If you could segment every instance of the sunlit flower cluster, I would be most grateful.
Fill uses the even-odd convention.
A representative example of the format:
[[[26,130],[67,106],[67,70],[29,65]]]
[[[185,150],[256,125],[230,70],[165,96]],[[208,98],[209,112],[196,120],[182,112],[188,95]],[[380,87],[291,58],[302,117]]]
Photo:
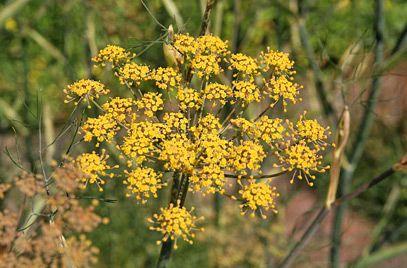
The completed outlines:
[[[102,95],[110,94],[110,91],[102,83],[95,81],[87,79],[82,79],[68,86],[64,91],[66,95],[65,104],[75,100],[75,105],[78,104],[78,99],[86,98],[87,101],[97,99]]]
[[[183,88],[178,90],[177,98],[179,101],[179,106],[181,110],[194,109],[199,109],[200,106],[202,102],[202,100],[199,93],[195,90],[191,88]]]
[[[99,51],[98,55],[92,58],[92,61],[103,66],[107,64],[107,63],[111,63],[114,65],[119,65],[119,64],[128,62],[132,58],[136,55],[119,46],[115,45],[109,45],[103,49]]]
[[[300,180],[304,178],[311,187],[314,183],[308,179],[316,179],[315,175],[311,174],[311,172],[319,172],[324,173],[330,166],[322,167],[322,156],[318,154],[318,149],[313,149],[302,140],[296,144],[290,145],[285,148],[281,153],[277,153],[279,158],[280,162],[283,163],[282,168],[285,171],[295,171],[292,176],[290,183],[294,183],[294,178],[296,177]]]
[[[232,97],[232,89],[228,85],[224,85],[219,83],[210,83],[204,88],[203,93],[205,99],[211,101],[215,101],[215,100],[220,102],[220,104],[225,104],[228,98]],[[213,102],[213,106],[215,106],[217,102]]]
[[[264,66],[264,70],[267,71],[271,69],[272,70],[276,73],[278,74],[283,73],[290,75],[296,73],[293,69],[294,65],[294,61],[293,61],[289,58],[289,54],[287,53],[272,50],[268,47],[266,52],[262,52],[260,56],[260,61]]]
[[[157,111],[163,110],[163,105],[164,103],[162,99],[162,94],[159,94],[154,92],[150,92],[145,94],[144,94],[142,98],[141,98],[135,102],[136,105],[139,110],[143,110],[145,115],[148,117],[153,117]]]
[[[235,70],[238,72],[233,75],[235,76],[239,76],[237,75],[241,74],[244,76],[255,76],[259,74],[259,67],[255,59],[249,56],[245,55],[241,53],[237,53],[232,55],[230,61],[231,64],[229,68],[231,70]]]
[[[104,149],[101,155],[94,153],[96,152],[88,153],[84,153],[79,156],[74,160],[76,164],[83,174],[79,180],[83,183],[83,187],[86,187],[88,183],[93,184],[97,184],[100,191],[103,191],[102,185],[106,184],[105,183],[104,177],[108,177],[113,178],[113,173],[109,173],[107,172],[113,168],[107,164],[108,155],[106,155]]]
[[[243,204],[240,206],[242,210],[242,214],[245,214],[247,211],[251,211],[251,215],[254,216],[256,211],[259,211],[262,217],[266,219],[266,215],[263,214],[263,210],[266,211],[271,210],[276,213],[277,211],[275,208],[275,199],[280,195],[276,192],[276,188],[271,186],[265,182],[257,182],[254,180],[250,180],[248,184],[243,185],[242,189],[239,192],[243,200]]]
[[[162,233],[163,235],[162,241],[164,242],[171,238],[175,243],[174,247],[177,248],[176,242],[179,237],[191,244],[194,242],[192,240],[195,236],[195,231],[200,229],[196,228],[196,223],[198,219],[196,216],[192,215],[194,208],[189,211],[184,207],[180,207],[179,204],[175,205],[171,203],[168,208],[161,208],[160,214],[154,214],[152,219],[149,219],[150,222],[155,224],[149,228]],[[161,243],[161,240],[156,242]]]
[[[171,67],[167,67],[165,68],[159,67],[151,74],[151,78],[156,81],[155,82],[156,86],[161,89],[173,89],[179,87],[180,83],[181,83],[182,77],[180,73],[175,69]]]
[[[140,65],[136,63],[132,62],[126,64],[122,67],[119,69],[117,74],[119,78],[120,83],[123,84],[129,83],[127,84],[131,85],[136,84],[136,85],[140,85],[142,81],[147,81],[150,77],[150,70],[148,66],[144,65]]]
[[[212,35],[205,35],[196,38],[186,34],[175,34],[166,46],[171,46],[169,50],[177,54],[178,60],[169,67],[155,68],[135,62],[134,54],[125,50],[108,48],[101,51],[96,62],[113,63],[115,75],[124,87],[128,88],[133,98],[115,98],[103,104],[95,98],[93,102],[100,112],[99,116],[85,121],[82,130],[86,143],[96,139],[96,146],[108,145],[110,149],[116,150],[122,167],[114,170],[126,185],[126,194],[141,203],[157,197],[166,185],[170,186],[171,202],[150,220],[155,224],[151,229],[163,233],[163,241],[181,239],[191,242],[196,219],[184,205],[186,194],[220,194],[240,201],[242,213],[249,211],[253,216],[257,213],[263,217],[271,211],[277,211],[275,206],[278,193],[271,185],[271,177],[288,175],[291,180],[304,178],[311,186],[316,173],[323,172],[329,167],[324,166],[321,152],[328,146],[329,131],[313,119],[305,119],[305,113],[292,123],[277,108],[282,106],[286,112],[288,106],[301,100],[300,93],[301,86],[294,82],[294,63],[286,53],[268,49],[257,56],[251,56],[240,53],[231,53],[226,42]],[[83,170],[82,183],[96,183],[102,188],[106,178],[113,176],[107,155],[103,152],[100,156],[95,153],[80,155],[75,163]],[[265,159],[272,161],[276,170],[275,174],[264,174]],[[75,96],[96,95],[97,90],[93,89],[80,93]],[[257,114],[251,108],[265,108]],[[114,51],[110,57],[105,51]],[[231,81],[224,80],[231,76]]]
[[[127,195],[129,196],[134,195],[136,199],[143,203],[147,202],[147,201],[150,196],[157,197],[158,190],[165,186],[165,183],[163,183],[161,178],[163,174],[157,174],[154,169],[150,168],[144,168],[138,167],[133,170],[129,171],[125,171],[126,175],[126,179],[123,183],[127,185],[128,192]]]

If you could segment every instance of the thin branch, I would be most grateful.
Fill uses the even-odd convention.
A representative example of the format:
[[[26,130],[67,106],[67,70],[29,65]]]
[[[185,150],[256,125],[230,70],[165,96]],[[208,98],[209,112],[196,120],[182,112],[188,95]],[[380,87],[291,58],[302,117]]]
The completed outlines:
[[[367,105],[364,111],[360,125],[356,135],[355,143],[352,147],[352,150],[348,157],[349,161],[349,165],[342,172],[340,180],[340,191],[342,195],[348,192],[352,182],[352,178],[362,155],[374,121],[374,113],[381,86],[381,76],[374,76],[372,80],[371,91],[368,97]],[[383,35],[384,37],[384,23],[383,0],[375,0],[375,10],[374,29],[376,41],[375,54],[375,69],[383,62],[384,44]],[[339,267],[339,261],[341,241],[342,224],[346,207],[346,201],[343,205],[338,206],[335,215],[332,233],[331,263],[331,267],[335,268]]]
[[[283,268],[290,267],[292,263],[313,236],[320,226],[323,221],[329,213],[332,210],[326,206],[319,209],[319,211],[317,215],[311,223],[299,241],[295,245],[282,262],[278,267]],[[355,198],[377,184],[388,178],[392,175],[397,171],[398,171],[395,164],[394,166],[388,169],[376,177],[365,183],[361,185],[354,191],[336,200],[331,204],[331,208],[337,207]],[[407,161],[401,163],[405,168],[407,165]]]
[[[267,174],[255,176],[245,176],[241,178],[244,178],[263,179],[269,178],[278,177],[287,173],[287,171],[282,171],[277,173],[271,174]],[[225,174],[225,177],[230,178],[239,178],[239,176],[235,174]]]

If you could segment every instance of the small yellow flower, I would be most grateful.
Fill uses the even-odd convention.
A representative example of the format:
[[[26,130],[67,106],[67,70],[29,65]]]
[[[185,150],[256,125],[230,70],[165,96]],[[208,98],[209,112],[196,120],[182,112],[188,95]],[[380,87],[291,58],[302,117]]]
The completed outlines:
[[[180,88],[177,94],[177,98],[179,102],[179,108],[184,111],[188,109],[194,109],[198,110],[201,107],[202,103],[202,99],[198,91],[197,91],[192,88]]]
[[[102,150],[102,154],[100,156],[94,152],[90,153],[84,153],[76,158],[74,162],[82,173],[83,175],[79,180],[83,185],[84,189],[88,183],[92,184],[96,183],[99,188],[99,191],[103,191],[102,185],[104,185],[106,181],[102,178],[108,176],[111,178],[115,175],[112,173],[107,175],[107,171],[113,168],[115,168],[118,166],[112,167],[107,164],[108,155],[106,155],[105,150]]]
[[[258,209],[261,215],[265,220],[266,216],[263,214],[263,210],[267,211],[271,210],[276,213],[278,212],[275,208],[275,199],[280,195],[276,191],[276,187],[271,187],[268,183],[264,182],[255,182],[255,180],[249,180],[247,184],[243,186],[239,192],[244,202],[241,206],[243,216],[248,210],[251,211],[251,216],[254,216]]]
[[[103,104],[102,107],[105,113],[111,115],[112,118],[121,123],[125,123],[126,117],[128,117],[128,115],[132,113],[133,109],[132,108],[134,103],[132,98],[125,98],[115,97],[117,98],[112,98],[110,101]]]
[[[212,135],[217,136],[221,128],[221,125],[218,118],[211,114],[208,114],[200,119],[198,122],[197,126],[194,126],[190,128],[191,133],[193,134],[196,140],[205,140],[205,137],[208,137],[208,135]]]
[[[136,63],[132,62],[126,64],[122,67],[119,69],[117,74],[119,78],[121,84],[125,84],[132,85],[134,84],[139,85],[143,82],[149,80],[150,76],[150,70],[148,66],[144,65],[140,65]]]
[[[163,183],[161,179],[163,174],[157,174],[154,169],[150,168],[144,168],[138,167],[129,172],[125,171],[126,175],[126,179],[124,183],[127,187],[128,192],[127,195],[128,197],[134,195],[137,200],[144,204],[150,196],[156,198],[158,197],[157,193],[159,189],[160,189],[167,184]]]
[[[175,34],[174,37],[174,44],[173,44],[177,51],[179,52],[188,58],[192,55],[190,54],[195,54],[198,48],[196,43],[195,38],[187,34]]]
[[[188,120],[182,113],[178,112],[172,112],[168,113],[165,113],[163,119],[167,133],[183,133],[187,132]]]
[[[111,90],[106,89],[104,85],[102,83],[92,80],[86,79],[82,79],[68,86],[67,87],[67,88],[63,90],[66,95],[66,98],[65,103],[68,103],[74,100],[75,100],[75,105],[79,104],[76,100],[79,98],[85,98],[89,101],[90,100],[98,99],[101,95],[105,95],[111,92],[109,91]]]
[[[218,100],[222,105],[226,104],[227,99],[232,97],[232,88],[229,86],[218,83],[210,83],[204,88],[203,93],[204,97],[206,100],[213,101]]]
[[[283,102],[284,111],[286,111],[286,107],[289,101],[295,104],[297,101],[301,101],[301,98],[298,98],[299,90],[302,89],[302,86],[292,82],[292,78],[288,78],[284,76],[273,76],[266,84],[266,93],[271,99],[275,101],[272,106],[281,98]]]
[[[124,142],[119,148],[122,152],[129,160],[129,166],[133,160],[138,164],[140,164],[145,161],[147,157],[152,156],[157,149],[154,144],[160,139],[164,139],[164,134],[162,133],[163,125],[160,123],[155,123],[145,121],[141,122],[135,122],[131,123],[129,128],[128,133],[124,138]]]
[[[267,52],[266,53],[262,52],[260,56],[261,60],[261,63],[264,65],[263,68],[264,71],[268,71],[271,69],[275,74],[279,74],[284,73],[288,75],[291,75],[295,73],[295,71],[293,71],[294,61],[290,60],[289,55],[290,54],[282,52],[276,51],[274,51],[269,48],[267,48]]]
[[[162,149],[160,152],[158,159],[165,162],[164,167],[169,170],[176,171],[184,172],[190,174],[192,173],[195,164],[196,158],[195,149],[196,151],[196,146],[183,134],[175,134],[172,138],[168,140],[164,140],[162,143]]]
[[[163,105],[164,103],[162,98],[162,94],[153,92],[151,92],[144,94],[143,97],[135,102],[138,109],[140,110],[144,110],[144,114],[148,117],[153,117],[157,111],[162,110],[163,110]]]
[[[103,66],[104,66],[108,63],[112,63],[114,67],[124,63],[126,63],[136,56],[132,53],[127,51],[123,48],[116,45],[108,45],[103,49],[99,51],[98,55],[92,58],[92,61]]]
[[[228,149],[231,145],[229,141],[220,138],[215,134],[206,133],[199,142],[198,152],[199,160],[198,158],[199,168],[195,169],[190,179],[190,181],[194,191],[200,191],[204,193],[216,193],[214,192],[224,193],[225,179],[224,169],[228,167],[229,152]]]
[[[290,183],[294,183],[294,178],[296,177],[301,180],[304,176],[309,186],[313,186],[313,182],[310,182],[309,179],[315,179],[315,175],[312,175],[311,172],[315,172],[324,173],[330,166],[321,167],[322,161],[321,162],[322,156],[318,154],[318,149],[313,149],[308,146],[304,140],[300,140],[298,143],[291,145],[287,145],[283,152],[277,154],[282,166],[282,170],[290,172],[294,170]]]
[[[236,98],[241,100],[246,103],[256,102],[260,102],[260,90],[252,80],[250,81],[234,81],[232,82],[233,88],[233,96]]]
[[[196,40],[196,45],[198,48],[198,52],[196,53],[205,54],[212,54],[220,56],[225,56],[229,54],[228,45],[227,41],[223,41],[223,40],[216,36],[210,35],[205,35],[198,37]]]
[[[104,114],[94,118],[88,118],[82,127],[82,130],[84,134],[84,141],[89,142],[94,138],[97,140],[96,147],[99,147],[100,143],[106,141],[111,141],[120,129],[119,125],[117,123],[116,119],[110,114]]]
[[[247,175],[247,170],[256,171],[260,169],[262,162],[266,156],[263,148],[260,144],[253,141],[248,140],[246,141],[242,141],[240,145],[234,146],[229,148],[230,165],[234,171],[242,175]]]
[[[192,73],[196,74],[199,78],[203,78],[204,77],[208,80],[211,76],[221,74],[219,73],[223,71],[219,64],[220,64],[221,60],[220,58],[213,54],[206,55],[198,54],[191,61]]]
[[[176,206],[171,203],[168,208],[160,208],[160,214],[154,214],[153,217],[148,219],[149,222],[155,225],[150,227],[150,230],[158,231],[164,235],[161,241],[157,241],[158,244],[160,244],[170,239],[174,241],[174,248],[177,249],[177,239],[181,238],[185,241],[191,244],[194,242],[192,240],[195,236],[195,231],[200,229],[196,228],[196,223],[199,219],[195,216],[191,215],[194,209],[193,206],[189,212],[185,207],[179,207],[179,202]]]
[[[244,75],[243,76],[243,77],[248,76],[255,76],[259,74],[259,67],[255,59],[249,56],[245,55],[241,53],[236,53],[238,54],[232,54],[230,61],[230,64],[229,69],[231,70],[235,70],[238,72],[233,75],[236,77],[240,74]]]
[[[301,138],[313,143],[317,146],[320,145],[323,147],[327,145],[326,140],[328,138],[328,134],[330,134],[329,130],[329,126],[328,128],[324,128],[324,127],[320,125],[318,121],[314,119],[305,119],[305,112],[300,118],[298,122],[296,123],[295,132]]]
[[[160,67],[151,73],[151,78],[156,81],[156,86],[161,89],[165,89],[164,90],[177,88],[179,87],[182,80],[182,77],[180,73],[175,69],[171,67],[164,68]]]
[[[283,135],[285,131],[285,128],[283,124],[283,120],[278,118],[270,118],[267,116],[263,116],[259,118],[259,120],[255,122],[254,126],[256,130],[255,133],[255,137],[261,139],[267,143],[271,143],[280,140],[282,140],[284,136]]]

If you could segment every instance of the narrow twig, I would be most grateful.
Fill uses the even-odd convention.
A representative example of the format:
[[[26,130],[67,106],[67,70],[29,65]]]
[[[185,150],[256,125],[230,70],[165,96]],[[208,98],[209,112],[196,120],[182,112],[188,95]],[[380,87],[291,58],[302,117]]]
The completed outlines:
[[[289,267],[302,250],[313,236],[320,226],[323,221],[331,210],[333,208],[337,207],[355,198],[372,187],[386,179],[392,175],[397,171],[396,164],[394,166],[388,169],[376,177],[365,183],[361,185],[354,191],[336,200],[331,204],[331,209],[325,206],[320,209],[316,216],[307,229],[301,238],[287,255],[282,262],[278,267],[283,268]],[[405,167],[407,164],[405,161],[403,164]]]
[[[341,174],[340,183],[340,193],[343,195],[349,191],[354,173],[364,150],[372,126],[374,121],[374,111],[380,91],[381,76],[374,76],[372,80],[371,91],[368,97],[367,104],[363,114],[362,118],[356,137],[355,142],[348,157],[349,165],[343,171]],[[338,206],[335,215],[332,233],[332,244],[330,261],[332,268],[339,268],[342,224],[346,207],[346,202],[342,205]],[[374,29],[376,41],[375,54],[375,67],[379,66],[383,60],[384,42],[383,38],[384,30],[383,0],[375,0],[375,10]]]

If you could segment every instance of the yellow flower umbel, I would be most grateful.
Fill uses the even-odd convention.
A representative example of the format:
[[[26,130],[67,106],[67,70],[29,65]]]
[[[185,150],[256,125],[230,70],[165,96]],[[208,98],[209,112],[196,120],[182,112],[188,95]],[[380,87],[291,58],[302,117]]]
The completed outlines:
[[[298,101],[301,101],[301,98],[298,98],[299,92],[302,86],[292,82],[292,78],[288,78],[284,76],[273,76],[266,84],[266,93],[274,101],[272,104],[273,107],[281,98],[283,105],[284,111],[287,111],[286,107],[287,107],[289,101],[294,104]]]
[[[145,115],[150,118],[154,116],[157,111],[162,110],[163,110],[163,105],[162,94],[151,92],[144,94],[143,97],[135,102],[137,107],[139,110],[143,110]]]
[[[159,155],[158,159],[165,162],[164,167],[169,170],[173,171],[177,171],[184,172],[190,174],[193,170],[195,163],[196,157],[195,150],[195,146],[185,135],[181,134],[175,134],[172,138],[168,140],[164,140],[162,144],[162,149]]]
[[[105,150],[102,150],[102,154],[100,156],[94,152],[90,153],[85,153],[77,157],[74,162],[81,172],[83,176],[78,180],[83,184],[82,187],[85,188],[88,183],[92,184],[96,183],[99,188],[99,191],[103,191],[102,187],[105,183],[104,177],[112,178],[115,175],[112,173],[108,174],[107,172],[113,168],[107,164],[108,155],[105,154]],[[113,167],[116,168],[117,166]]]
[[[257,182],[254,180],[249,180],[247,184],[243,185],[241,190],[239,190],[239,194],[240,194],[243,200],[243,204],[240,205],[243,216],[247,211],[251,211],[251,216],[255,217],[255,212],[258,211],[265,220],[266,216],[263,214],[263,210],[266,211],[271,210],[276,213],[278,212],[275,208],[275,199],[280,195],[276,191],[276,187],[271,187],[268,183],[264,182]]]
[[[194,109],[199,109],[201,104],[202,104],[202,100],[200,95],[199,92],[198,92],[191,88],[183,88],[178,90],[177,98],[179,101],[179,106],[181,110]]]
[[[103,49],[99,51],[98,55],[93,58],[92,57],[92,61],[103,66],[104,66],[109,63],[113,64],[113,66],[117,66],[121,64],[126,63],[136,56],[132,53],[127,51],[123,48],[115,45],[108,45]]]
[[[277,176],[291,176],[291,180],[305,178],[311,186],[309,179],[315,179],[314,172],[323,172],[329,167],[322,167],[322,154],[326,150],[329,131],[313,119],[306,119],[304,114],[296,123],[282,117],[281,105],[276,105],[280,100],[284,110],[301,100],[300,93],[301,86],[294,82],[294,63],[287,53],[270,50],[255,55],[248,55],[241,53],[231,53],[227,42],[213,35],[194,37],[187,34],[175,34],[169,26],[168,37],[163,47],[164,56],[168,61],[168,66],[154,68],[145,64],[133,54],[118,46],[109,46],[101,50],[94,60],[98,65],[111,65],[114,78],[118,79],[120,85],[128,89],[127,98],[97,98],[110,92],[101,83],[90,80],[82,80],[66,88],[67,101],[85,99],[100,113],[86,120],[81,129],[85,141],[96,141],[96,146],[119,150],[119,159],[124,161],[123,168],[116,170],[118,177],[124,177],[127,196],[134,196],[138,202],[144,203],[150,198],[156,197],[167,184],[163,180],[164,175],[171,175],[170,205],[153,216],[151,229],[161,232],[167,248],[169,240],[175,240],[180,237],[191,243],[196,219],[184,206],[188,194],[218,194],[235,198],[228,190],[240,185],[239,193],[242,213],[257,212],[275,211],[275,200],[278,195],[268,179]],[[84,172],[81,182],[102,185],[110,167],[104,153],[100,156],[95,153],[84,154],[77,159],[77,163]],[[264,174],[262,167],[267,156],[278,170],[271,174]],[[232,74],[230,82],[224,74],[224,69]],[[271,103],[261,111],[261,104]]]
[[[258,143],[251,141],[242,141],[241,144],[230,148],[230,153],[231,165],[234,171],[238,173],[238,174],[247,175],[247,171],[250,170],[256,171],[260,169],[260,165],[264,159],[266,155],[262,146]]]
[[[146,159],[154,154],[154,151],[158,149],[154,144],[156,142],[160,139],[165,137],[162,133],[162,125],[159,123],[154,123],[145,121],[147,122],[135,122],[131,124],[128,131],[128,135],[124,137],[123,144],[118,147],[122,152],[128,159],[128,165],[131,166],[133,161],[140,164],[146,160]]]
[[[82,127],[82,130],[84,134],[84,141],[88,142],[95,138],[97,139],[96,147],[99,147],[100,143],[106,141],[111,141],[115,136],[117,132],[120,128],[116,120],[111,113],[101,115],[96,118],[88,118]]]
[[[150,70],[148,66],[144,65],[140,65],[136,63],[132,62],[126,64],[122,67],[119,69],[117,74],[119,78],[120,83],[124,85],[125,84],[134,85],[132,84],[139,85],[143,82],[149,80],[150,76]]]
[[[290,54],[282,52],[276,51],[274,51],[269,48],[267,48],[267,52],[262,52],[260,56],[260,60],[263,65],[263,70],[267,72],[267,71],[271,70],[273,73],[278,74],[285,73],[283,74],[291,75],[295,73],[295,71],[293,71],[294,61],[290,60],[289,55]]]
[[[111,92],[107,89],[102,83],[95,81],[87,79],[82,79],[68,86],[64,91],[66,95],[65,104],[75,100],[74,104],[76,105],[78,104],[78,100],[82,100],[84,97],[88,102],[91,100],[98,99],[101,95],[105,95]]]
[[[104,103],[102,106],[103,111],[107,114],[111,115],[114,119],[120,123],[125,123],[125,120],[127,116],[133,112],[133,107],[134,103],[133,99],[129,98],[125,98],[115,97],[117,98],[113,98],[108,102]]]
[[[174,241],[174,248],[177,249],[177,239],[180,238],[187,242],[191,244],[193,243],[192,239],[196,236],[195,235],[194,231],[201,230],[196,227],[196,223],[198,220],[197,216],[192,215],[194,208],[189,211],[184,207],[179,207],[179,201],[176,207],[172,202],[168,208],[161,208],[160,214],[154,214],[152,218],[148,219],[148,221],[155,225],[150,227],[150,230],[161,232],[163,235],[163,239],[156,242],[160,245],[162,241],[164,242],[170,239]]]
[[[156,81],[156,85],[158,88],[166,90],[167,89],[171,89],[178,88],[182,79],[181,74],[175,69],[171,67],[164,68],[160,67],[153,72],[152,73],[151,78]]]
[[[324,149],[327,145],[326,138],[327,140],[329,133],[330,135],[329,128],[325,128],[322,126],[320,124],[317,120],[313,119],[305,119],[305,112],[300,118],[298,122],[296,123],[294,131],[300,138],[312,143],[318,148],[320,149]]]
[[[144,168],[138,167],[129,172],[125,171],[126,175],[126,179],[124,183],[127,187],[128,192],[126,196],[135,196],[136,200],[140,201],[142,204],[146,203],[148,198],[152,197],[157,198],[158,197],[157,193],[159,189],[166,185],[161,179],[163,174],[157,174],[154,169],[150,168]]]
[[[183,113],[177,112],[172,112],[168,113],[165,113],[163,119],[164,123],[165,121],[165,126],[167,134],[173,135],[179,133],[185,133],[187,130],[188,123],[188,119],[185,117]]]
[[[227,99],[231,97],[232,95],[232,88],[226,85],[225,85],[218,83],[209,83],[204,89],[203,93],[205,99],[211,101],[219,101],[219,103],[223,105],[226,104]],[[214,106],[217,104],[214,102],[213,105]]]
[[[282,153],[277,153],[282,166],[283,171],[287,171],[289,172],[294,171],[290,183],[293,183],[295,177],[301,180],[304,176],[309,186],[313,186],[313,182],[308,179],[315,179],[315,175],[312,175],[311,172],[315,172],[324,173],[330,166],[322,167],[321,168],[322,162],[321,163],[322,156],[317,153],[319,153],[319,149],[313,149],[308,146],[305,141],[301,140],[296,144],[290,145],[285,148]]]
[[[240,74],[244,77],[249,76],[253,77],[259,74],[259,67],[255,59],[249,56],[245,55],[241,53],[237,53],[232,55],[230,61],[231,65],[229,67],[230,70],[234,70],[238,71],[233,75],[236,77]]]
[[[233,86],[233,94],[236,99],[240,100],[244,103],[259,102],[260,102],[260,90],[253,81],[234,81],[232,82]]]

